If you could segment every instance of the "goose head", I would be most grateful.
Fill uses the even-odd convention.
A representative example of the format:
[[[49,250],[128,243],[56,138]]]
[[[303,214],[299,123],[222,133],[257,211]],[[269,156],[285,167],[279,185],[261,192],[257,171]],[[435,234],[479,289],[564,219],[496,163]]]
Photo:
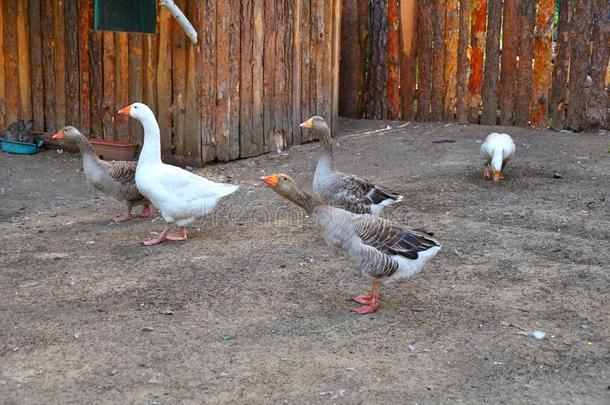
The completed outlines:
[[[156,121],[154,114],[147,105],[139,102],[136,102],[118,111],[118,114],[127,115],[138,120],[142,122],[151,120]]]
[[[292,200],[297,193],[299,189],[295,181],[287,175],[283,174],[275,174],[268,176],[261,176],[261,181],[271,188],[280,195],[288,200]]]
[[[320,116],[313,116],[304,122],[300,124],[300,127],[305,128],[307,128],[317,132],[321,132],[328,131],[329,129],[327,124],[324,118]]]
[[[72,126],[67,126],[62,129],[52,136],[52,139],[57,140],[64,139],[71,140],[75,140],[83,136],[81,132],[76,128]]]

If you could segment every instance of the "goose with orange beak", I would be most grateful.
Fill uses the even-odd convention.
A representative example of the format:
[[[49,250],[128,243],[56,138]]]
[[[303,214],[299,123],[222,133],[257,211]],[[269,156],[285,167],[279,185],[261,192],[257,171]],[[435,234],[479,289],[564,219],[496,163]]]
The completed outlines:
[[[142,242],[146,246],[158,244],[166,240],[181,241],[187,239],[187,231],[185,227],[195,221],[200,220],[212,212],[222,198],[235,192],[239,187],[234,185],[214,182],[183,169],[162,162],[161,155],[160,129],[154,114],[149,107],[141,103],[134,103],[118,111],[120,114],[127,115],[140,121],[144,129],[144,137],[143,146],[139,156],[135,179],[137,188],[153,205],[159,209],[168,226],[156,237]],[[178,232],[170,232],[173,225],[179,226]]]
[[[140,214],[135,215],[135,217],[148,218],[152,216],[153,212],[149,202],[139,192],[135,184],[136,162],[132,161],[112,161],[110,162],[102,160],[96,155],[88,139],[76,128],[71,126],[67,126],[53,135],[52,139],[57,140],[68,140],[76,143],[81,154],[83,170],[87,179],[92,186],[103,193],[111,196],[127,205],[127,214],[114,218],[115,223],[129,220],[133,218],[132,207],[142,205],[143,207]]]
[[[480,154],[485,160],[483,175],[485,179],[493,179],[494,182],[498,182],[504,178],[502,172],[506,167],[510,159],[514,156],[516,147],[512,138],[510,135],[503,133],[492,133],[487,136],[480,149]]]
[[[420,272],[427,261],[437,254],[442,245],[428,233],[393,223],[387,220],[368,214],[357,214],[328,205],[315,195],[298,187],[294,180],[284,174],[275,174],[261,177],[261,181],[281,196],[304,209],[321,229],[327,243],[342,250],[345,254],[358,268],[363,276],[373,284],[370,293],[356,296],[353,300],[362,305],[352,310],[359,314],[368,314],[380,309],[380,285],[410,278]]]

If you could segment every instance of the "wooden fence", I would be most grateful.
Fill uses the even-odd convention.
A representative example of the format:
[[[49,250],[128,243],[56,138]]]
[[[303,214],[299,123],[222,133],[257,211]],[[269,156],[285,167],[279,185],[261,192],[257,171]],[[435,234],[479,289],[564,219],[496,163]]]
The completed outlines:
[[[181,0],[177,2],[198,31],[199,41],[194,47],[164,8],[158,10],[157,31],[155,35],[92,31],[93,0],[70,1],[60,0],[0,0],[0,130],[18,119],[34,120],[34,130],[52,132],[68,124],[76,126],[93,137],[115,140],[141,142],[142,134],[138,123],[117,117],[116,110],[132,102],[141,101],[149,105],[157,115],[161,127],[163,156],[196,165],[213,160],[229,160],[261,154],[277,148],[310,141],[310,133],[302,133],[298,124],[311,115],[322,115],[334,125],[338,107],[338,88],[340,0]]]
[[[603,127],[610,128],[610,70],[608,64],[610,56],[610,2],[594,0],[344,0],[342,17],[340,96],[339,114],[349,117],[387,119],[447,121],[542,127],[550,126],[556,129],[588,130]]]

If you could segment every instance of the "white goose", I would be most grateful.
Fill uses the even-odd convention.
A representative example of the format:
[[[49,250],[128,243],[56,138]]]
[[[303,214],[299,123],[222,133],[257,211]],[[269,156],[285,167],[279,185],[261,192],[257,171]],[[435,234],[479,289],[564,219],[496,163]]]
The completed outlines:
[[[502,133],[490,133],[486,138],[480,149],[480,154],[486,161],[483,173],[485,179],[493,178],[493,182],[499,182],[500,179],[503,179],[502,171],[506,166],[508,162],[514,155],[516,147],[513,140],[510,135]],[[490,165],[491,167],[492,173],[490,173]]]
[[[213,211],[220,199],[236,191],[238,186],[221,183],[216,183],[177,167],[163,163],[161,159],[160,130],[153,112],[144,104],[138,102],[119,110],[119,114],[129,115],[142,123],[144,131],[144,138],[143,145],[139,158],[135,178],[137,188],[152,204],[160,210],[164,219],[168,224],[158,237],[141,242],[145,245],[154,245],[167,240],[184,240],[188,238],[185,226],[205,216]],[[171,224],[175,224],[181,228],[177,234],[170,233]]]

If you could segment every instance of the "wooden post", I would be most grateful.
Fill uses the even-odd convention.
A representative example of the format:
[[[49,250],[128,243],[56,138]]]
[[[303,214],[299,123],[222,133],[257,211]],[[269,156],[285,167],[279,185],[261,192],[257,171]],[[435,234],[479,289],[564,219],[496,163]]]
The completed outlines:
[[[605,125],[606,121],[607,109],[610,105],[606,105],[606,77],[610,55],[610,2],[606,1],[599,1],[594,5],[593,32],[593,47],[591,59],[591,77],[592,81],[590,95],[587,107],[587,130],[596,130]]]
[[[422,0],[420,3],[420,11],[418,21],[418,65],[418,76],[417,81],[418,85],[417,104],[417,119],[421,121],[429,121],[430,115],[432,68],[432,0]]]
[[[358,17],[359,49],[361,50],[360,57],[360,63],[363,69],[363,75],[359,84],[361,87],[359,103],[359,118],[363,118],[365,116],[366,106],[366,93],[367,85],[366,78],[367,72],[370,72],[370,65],[368,71],[366,68],[369,55],[369,26],[370,6],[370,2],[360,0],[358,4]]]
[[[84,135],[89,135],[90,131],[90,114],[91,102],[90,93],[89,43],[89,39],[91,28],[91,23],[89,19],[89,9],[87,5],[82,2],[77,2],[78,6],[78,41],[79,45],[80,97],[80,101],[79,105],[80,111],[80,130]]]
[[[417,32],[418,6],[416,0],[400,0],[400,38],[401,42],[400,67],[401,119],[406,120],[411,120],[415,119],[415,107],[414,103],[415,99],[416,81],[417,47]]]
[[[497,93],[497,86],[499,75],[500,34],[502,22],[502,0],[489,0],[488,15],[488,22],[486,44],[486,51],[484,79],[482,93],[483,97],[482,102],[482,107],[481,124],[488,125],[496,125],[498,104]]]
[[[301,29],[300,33],[301,39],[302,64],[301,79],[301,117],[300,121],[303,121],[315,113],[315,106],[310,106],[310,65],[312,56],[310,52],[310,0],[302,0],[301,5]],[[311,131],[302,131],[302,141],[305,142],[312,140]]]
[[[96,137],[102,137],[102,111],[103,83],[104,79],[103,74],[103,46],[102,41],[103,35],[101,31],[92,31],[89,36],[89,59],[90,67],[89,74],[91,86],[90,99],[91,103],[90,114],[90,124],[91,134]],[[93,10],[91,9],[90,22],[92,16]]]
[[[257,155],[264,152],[265,139],[264,116],[265,105],[264,102],[264,74],[263,65],[265,44],[264,15],[264,0],[253,0],[253,10],[254,32],[252,58],[253,58],[252,67],[253,102],[252,113],[252,154]],[[308,46],[308,42],[307,37],[302,39],[304,43]],[[303,95],[299,93],[299,98]]]
[[[106,30],[103,34],[103,100],[102,109],[103,113],[102,117],[103,121],[103,138],[107,140],[111,140],[115,139],[114,134],[114,120],[116,115],[114,98],[116,79],[116,61],[114,41],[114,33]]]
[[[206,162],[214,160],[216,155],[215,138],[215,130],[216,86],[216,0],[203,0],[201,6],[199,19],[201,27],[200,49],[201,55],[199,68],[201,72],[200,86],[199,90],[201,99],[201,113],[200,117],[201,123],[202,161]]]
[[[276,62],[276,67],[275,71],[276,77],[275,83],[276,83],[273,101],[275,112],[275,120],[274,141],[273,145],[274,149],[284,149],[288,143],[287,134],[288,136],[287,115],[287,102],[285,98],[287,86],[287,68],[286,70],[287,61],[285,52],[286,44],[286,35],[287,31],[285,11],[285,0],[276,0],[275,18],[276,36],[275,46]],[[325,100],[321,92],[320,103],[324,104]],[[329,90],[332,89],[332,83],[326,81]],[[325,81],[324,72],[321,73],[320,80]],[[330,70],[330,64],[326,64],[327,70]]]
[[[78,13],[77,2],[64,1],[64,18],[65,26],[69,27],[66,31],[66,123],[77,127],[80,123],[80,86],[79,63],[78,21]]]
[[[5,2],[4,7],[4,23],[3,21],[4,31],[3,49],[4,51],[4,75],[2,79],[5,81],[6,117],[6,126],[21,118],[21,107],[18,60],[18,37],[17,30],[18,8],[18,3],[14,1],[10,2]]]
[[[551,127],[555,130],[561,130],[564,126],[567,98],[567,89],[570,52],[570,45],[569,40],[572,27],[572,22],[573,0],[562,0],[560,3],[559,18],[555,56],[555,60],[553,68],[553,73],[551,94],[550,111],[552,116],[551,121]]]
[[[359,0],[344,0],[344,10],[341,23],[342,28],[341,33],[341,65],[339,111],[340,115],[351,118],[359,118],[359,103],[360,93],[359,82],[364,74],[364,66],[360,64],[361,56],[360,42],[357,39],[359,35],[358,30],[358,4]]]
[[[157,119],[159,123],[161,135],[161,150],[163,156],[169,156],[173,153],[172,144],[172,97],[173,93],[172,88],[172,29],[173,19],[167,8],[161,7],[159,11],[158,54],[158,61],[156,74],[157,92]],[[202,46],[204,50],[208,50],[216,42],[206,43]],[[204,74],[209,73],[210,69],[202,66]],[[203,58],[210,63],[215,63],[215,58],[209,59]],[[212,105],[215,105],[215,100],[211,100]],[[213,18],[212,21],[215,27],[215,21]],[[133,100],[133,94],[129,95]],[[130,65],[130,72],[133,70]]]
[[[129,95],[129,34],[124,32],[117,32],[115,36],[115,63],[116,61],[115,70],[116,74],[115,78],[116,82],[115,86],[114,105],[112,109],[112,117],[116,120],[115,131],[115,139],[119,139],[125,141],[129,139],[129,120],[117,115],[117,111],[125,106],[137,101],[144,102],[144,100],[130,100]],[[152,111],[155,112],[154,108]]]
[[[547,114],[552,75],[552,45],[553,19],[556,1],[554,0],[539,0],[537,6],[537,12],[535,34],[533,85],[530,109],[530,119],[532,126],[542,128],[546,127],[547,121]]]
[[[468,123],[468,75],[469,53],[468,53],[470,37],[470,23],[471,10],[470,6],[471,0],[460,0],[460,12],[458,48],[457,84],[456,95],[456,109],[457,121],[462,124]]]
[[[5,0],[0,0],[0,130],[4,129],[8,126],[6,116],[6,94],[5,83],[4,76],[5,78],[4,61],[4,16]]]
[[[186,48],[186,88],[185,101],[184,148],[183,152],[186,164],[199,167],[202,163],[201,150],[201,122],[199,118],[201,113],[201,107],[198,86],[200,79],[201,71],[199,61],[200,53],[196,51],[200,46],[188,41]],[[194,22],[198,28],[202,25],[199,23],[201,2],[196,1],[189,1],[185,13],[189,20]],[[233,129],[234,143],[233,147],[239,151],[239,127]],[[238,4],[232,11],[239,21],[240,9]],[[237,38],[233,37],[234,45],[239,50],[239,33]],[[239,64],[239,54],[235,58],[235,63]],[[235,103],[236,110],[239,110],[238,99]],[[238,152],[234,158],[238,158]],[[146,91],[146,84],[143,89]]]
[[[28,28],[26,24],[28,11],[28,6],[26,0],[19,0],[18,4],[17,25],[18,68],[20,101],[21,109],[21,119],[28,121],[32,119],[32,95],[31,90],[30,67],[28,32]]]
[[[388,109],[387,104],[387,35],[386,27],[387,21],[387,0],[380,0],[371,3],[370,32],[371,53],[370,60],[370,64],[367,87],[366,117],[372,119],[382,119],[386,118]]]
[[[341,15],[342,13],[342,4],[341,0],[333,0],[332,35],[332,54],[333,61],[332,80],[333,84],[331,116],[332,122],[331,129],[332,133],[336,133],[338,124],[339,96],[340,50]]]
[[[264,152],[268,152],[275,149],[274,141],[275,125],[275,109],[273,104],[275,87],[275,70],[276,66],[275,57],[275,4],[274,0],[265,0],[264,7],[264,35],[263,58],[263,122]],[[315,109],[315,95],[312,104]],[[315,74],[311,78],[315,83]],[[314,53],[312,60],[316,59]]]
[[[172,128],[172,153],[178,159],[177,164],[181,165],[185,164],[184,159],[184,139],[186,100],[186,48],[187,38],[178,24],[172,20],[171,40],[172,68],[172,104],[170,109]],[[187,0],[181,0],[176,2],[179,8],[183,9]],[[136,67],[139,62],[135,60]],[[221,4],[227,4],[224,0]],[[130,62],[130,68],[134,68]],[[138,85],[135,81],[133,84]],[[133,42],[129,45],[134,45]]]
[[[510,126],[513,122],[514,94],[517,71],[517,51],[520,27],[519,24],[519,0],[505,0],[504,2],[502,47],[500,80],[498,93],[500,112],[500,124]]]
[[[468,88],[469,88],[468,111],[468,118],[471,123],[478,123],[480,105],[481,101],[483,74],[483,53],[485,46],[485,38],[487,7],[487,0],[472,0],[471,46],[470,49],[470,74]]]
[[[387,46],[388,80],[387,86],[388,100],[388,110],[387,115],[388,119],[393,120],[399,119],[400,113],[400,99],[399,95],[400,77],[399,42],[398,19],[398,7],[397,0],[388,0],[387,23],[388,27]]]
[[[532,87],[533,56],[534,46],[535,8],[535,0],[522,0],[519,12],[519,43],[518,50],[519,58],[516,82],[514,116],[514,124],[518,126],[528,126],[530,117],[529,110]]]
[[[241,46],[240,59],[241,57],[240,108],[240,157],[248,157],[253,155],[253,125],[252,115],[253,93],[253,80],[252,76],[253,70],[253,45],[254,31],[253,8],[253,0],[244,0],[241,4],[241,37],[240,42]]]
[[[40,0],[28,0],[28,7],[29,43],[30,60],[31,92],[37,97],[32,97],[32,109],[33,129],[36,131],[44,131],[44,91],[43,76],[42,53],[41,18]]]
[[[433,25],[433,58],[432,67],[433,71],[432,82],[431,109],[431,115],[430,117],[432,121],[438,121],[442,120],[443,113],[444,77],[444,66],[445,46],[444,42],[445,38],[444,32],[445,28],[445,0],[434,0],[433,17],[432,23]]]
[[[58,129],[63,128],[66,124],[66,46],[65,35],[66,25],[65,27],[63,0],[54,0],[53,9],[53,27],[55,38],[55,55],[54,62],[56,74],[56,86],[53,96],[56,101],[56,124]],[[46,13],[50,10],[44,10]]]
[[[302,133],[300,130],[299,125],[301,121],[301,82],[302,66],[301,51],[302,47],[301,42],[301,0],[295,0],[294,5],[293,32],[292,34],[293,38],[292,51],[293,49],[292,65],[293,69],[292,74],[292,123],[294,129],[293,134],[293,143],[298,144],[302,143]]]
[[[588,95],[587,82],[587,77],[589,65],[589,45],[591,29],[592,9],[592,2],[585,0],[575,0],[574,25],[574,30],[571,37],[571,47],[569,81],[569,99],[567,115],[567,124],[572,130],[579,131],[586,129],[586,107]]]
[[[454,119],[456,104],[456,93],[457,73],[458,53],[459,31],[459,19],[458,6],[459,0],[446,0],[445,21],[445,53],[444,76],[443,117],[445,121],[451,121]]]

